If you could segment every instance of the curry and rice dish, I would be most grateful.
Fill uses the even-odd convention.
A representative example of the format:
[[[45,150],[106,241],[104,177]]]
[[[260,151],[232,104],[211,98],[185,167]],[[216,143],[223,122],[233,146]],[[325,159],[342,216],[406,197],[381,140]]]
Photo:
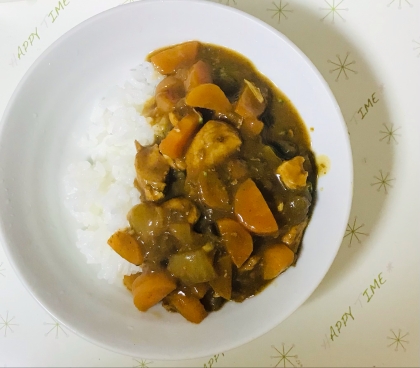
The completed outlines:
[[[107,240],[111,248],[130,263],[141,267],[141,271],[124,276],[124,284],[132,292],[135,306],[142,312],[159,303],[169,311],[178,312],[190,322],[199,323],[211,312],[220,309],[226,301],[240,302],[258,293],[275,278],[296,262],[304,232],[309,220],[314,202],[317,172],[306,128],[289,100],[244,57],[230,50],[216,46],[193,41],[155,51],[147,59],[163,77],[157,85],[154,96],[144,105],[141,112],[155,127],[155,142],[147,145],[135,141],[136,154],[133,158],[135,170],[134,187],[138,190],[141,202],[133,206],[127,215],[128,227],[117,231]]]

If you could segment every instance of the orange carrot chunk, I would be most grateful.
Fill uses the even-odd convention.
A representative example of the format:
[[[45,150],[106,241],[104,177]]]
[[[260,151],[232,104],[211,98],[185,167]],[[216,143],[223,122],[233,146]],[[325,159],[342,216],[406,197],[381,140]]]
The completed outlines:
[[[230,255],[234,264],[239,268],[249,257],[253,250],[253,241],[251,236],[247,230],[243,226],[237,222],[231,219],[225,218],[217,220],[217,225],[222,238],[222,242]]]
[[[220,87],[215,84],[209,83],[205,84],[201,84],[191,90],[187,95],[185,100],[186,104],[193,107],[197,107],[204,108],[221,112],[231,111],[231,105],[228,99]]]
[[[234,212],[239,221],[250,231],[259,235],[270,235],[278,231],[278,226],[275,219],[266,202],[262,194],[252,179],[249,178],[240,185],[235,195],[234,206]]]
[[[258,87],[257,87],[251,82],[245,79],[245,83],[244,87],[235,107],[235,112],[244,117],[253,117],[255,118],[262,114],[266,107],[266,103]]]
[[[210,287],[211,286],[207,283],[198,283],[189,287],[189,292],[190,290],[191,295],[199,299],[203,298],[209,289]]]
[[[153,64],[156,70],[163,74],[170,74],[175,72],[178,68],[191,66],[195,62],[198,50],[199,44],[197,41],[192,41],[190,42],[186,42],[157,52],[151,55],[150,58],[151,63]]]
[[[187,295],[181,292],[177,293],[173,293],[167,297],[169,304],[173,306],[183,317],[189,321],[197,324],[201,322],[208,314],[203,305],[196,297]]]
[[[200,60],[196,63],[189,69],[187,77],[184,83],[186,91],[188,91],[196,87],[201,84],[213,83],[210,66],[205,62]]]
[[[240,127],[241,132],[248,136],[252,137],[257,135],[260,134],[264,127],[264,123],[256,118],[250,117],[246,117],[243,121],[241,128]]]
[[[141,272],[137,273],[136,273],[129,275],[124,275],[123,280],[123,282],[127,289],[131,291],[132,289],[132,285],[134,281],[137,277],[141,275]]]
[[[170,131],[167,135],[161,142],[159,146],[159,149],[161,153],[168,156],[173,159],[179,158],[182,156],[195,133],[197,132],[200,125],[200,121],[201,117],[198,113],[194,113],[186,116],[179,121],[177,126]]]
[[[176,283],[173,278],[162,272],[158,272],[154,273],[142,274],[135,279],[132,285],[133,300],[136,307],[141,311],[146,311],[163,299],[163,298],[176,289]]]
[[[276,244],[268,247],[264,250],[263,255],[263,276],[265,280],[269,280],[274,278],[291,266],[294,260],[295,255],[293,251],[288,248],[285,244]]]
[[[139,265],[143,263],[143,254],[140,245],[134,236],[126,232],[122,231],[117,231],[108,239],[108,243],[115,252],[132,264]]]
[[[231,300],[232,284],[232,265],[231,256],[227,255],[220,258],[217,262],[216,267],[218,275],[215,279],[209,282],[215,293],[216,293],[222,297],[227,300]]]

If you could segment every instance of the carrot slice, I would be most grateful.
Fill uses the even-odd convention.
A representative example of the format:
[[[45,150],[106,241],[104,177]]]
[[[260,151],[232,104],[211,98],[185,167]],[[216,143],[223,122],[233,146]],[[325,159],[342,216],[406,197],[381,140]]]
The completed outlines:
[[[220,258],[217,262],[216,267],[218,275],[215,279],[209,282],[215,293],[216,293],[222,297],[227,300],[231,300],[232,284],[232,265],[231,256],[227,255]]]
[[[108,243],[114,251],[129,262],[134,264],[139,265],[143,263],[143,254],[140,245],[134,236],[126,232],[122,231],[117,231],[108,239]]]
[[[154,273],[142,274],[135,279],[132,285],[133,300],[136,307],[141,311],[146,311],[163,299],[163,298],[176,289],[176,283],[173,278],[162,272],[158,272]]]
[[[129,275],[124,275],[123,280],[123,282],[127,289],[131,291],[132,289],[132,285],[134,281],[137,277],[141,275],[141,272],[137,273],[136,273]]]
[[[209,289],[210,287],[211,286],[207,283],[198,283],[189,287],[189,292],[190,290],[191,295],[199,299],[203,298]]]
[[[209,83],[201,84],[191,90],[187,95],[185,100],[186,104],[193,107],[197,107],[204,108],[221,112],[225,112],[231,110],[231,105],[228,99],[220,87],[215,84]]]
[[[266,280],[272,279],[276,277],[281,273],[285,271],[293,263],[295,255],[293,251],[288,248],[285,244],[276,244],[268,247],[264,250],[263,255],[263,278]]]
[[[237,218],[247,229],[256,234],[261,235],[269,235],[278,231],[278,226],[275,219],[266,202],[262,194],[252,179],[249,178],[240,185],[235,195],[234,207],[234,211]]]
[[[196,87],[201,84],[211,83],[213,82],[211,74],[211,69],[209,65],[205,62],[200,60],[196,63],[189,69],[187,77],[184,83],[186,91],[188,91]]]
[[[169,304],[173,306],[183,317],[189,321],[197,324],[201,322],[208,314],[203,305],[196,297],[187,295],[181,292],[177,293],[173,293],[167,297]]]
[[[195,62],[198,50],[199,44],[197,41],[190,41],[159,51],[153,54],[149,57],[151,62],[158,71],[162,74],[170,74],[175,72],[178,68],[183,67],[189,67]]]
[[[235,112],[244,117],[253,117],[255,118],[262,114],[263,111],[265,110],[266,104],[262,95],[259,89],[251,82],[245,80],[245,85],[239,98],[236,104]]]
[[[247,230],[243,226],[237,222],[231,219],[225,218],[217,220],[218,229],[222,237],[222,242],[225,246],[231,257],[234,264],[239,268],[249,257],[253,250],[253,241],[251,236]]]
[[[193,113],[186,116],[179,121],[177,126],[170,131],[167,135],[161,142],[159,146],[159,149],[161,153],[168,156],[173,159],[180,158],[183,154],[191,140],[193,136],[198,130],[200,123],[201,116],[197,113]]]
[[[264,123],[256,118],[248,117],[243,120],[243,122],[241,128],[240,127],[241,132],[248,136],[252,136],[250,137],[256,136],[261,133],[261,132],[264,127]]]

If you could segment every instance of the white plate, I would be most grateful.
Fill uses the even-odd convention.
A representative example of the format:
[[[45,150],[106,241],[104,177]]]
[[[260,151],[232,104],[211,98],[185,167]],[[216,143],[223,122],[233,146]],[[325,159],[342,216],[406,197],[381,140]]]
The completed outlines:
[[[56,318],[81,336],[101,346],[132,356],[153,359],[185,359],[214,354],[243,344],[269,331],[293,312],[309,297],[329,269],[341,242],[350,209],[352,186],[352,162],[346,127],[336,102],[327,85],[310,61],[284,36],[264,23],[242,12],[213,3],[184,0],[168,1],[144,1],[112,9],[84,22],[62,37],[43,53],[26,74],[13,95],[4,115],[0,140],[0,226],[6,253],[28,291]],[[259,295],[240,304],[228,303],[219,312],[213,313],[199,325],[188,323],[180,315],[167,313],[158,305],[147,313],[140,313],[134,307],[128,292],[96,278],[96,270],[87,265],[74,245],[74,225],[64,209],[60,186],[63,170],[77,152],[70,135],[82,128],[95,102],[107,88],[126,79],[129,70],[138,64],[151,50],[192,39],[222,45],[238,51],[247,57],[291,99],[309,128],[314,128],[311,138],[315,153],[328,156],[332,164],[328,174],[320,178],[317,202],[297,265],[276,280]]]

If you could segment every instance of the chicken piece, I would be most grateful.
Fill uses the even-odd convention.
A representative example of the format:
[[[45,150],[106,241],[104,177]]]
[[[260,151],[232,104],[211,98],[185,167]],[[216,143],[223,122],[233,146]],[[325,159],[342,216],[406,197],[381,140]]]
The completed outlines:
[[[155,116],[157,107],[155,97],[153,96],[145,102],[142,112],[142,115],[146,117],[151,117]]]
[[[282,162],[280,166],[277,168],[276,172],[280,177],[281,180],[287,188],[292,189],[296,189],[300,187],[305,187],[308,173],[303,167],[303,162],[306,160],[301,156],[297,156],[290,160]]]
[[[135,160],[136,178],[138,186],[147,201],[156,201],[164,197],[163,192],[166,186],[165,180],[170,168],[168,163],[159,151],[159,146],[156,144],[149,147],[136,146],[141,149],[139,149],[136,155]]]
[[[182,158],[173,159],[168,156],[163,154],[163,156],[172,169],[176,169],[174,170],[185,171],[186,169],[186,167],[185,160]]]
[[[186,219],[188,223],[192,225],[196,223],[200,216],[200,212],[199,211],[192,201],[186,198],[182,197],[177,197],[169,200],[163,203],[162,206],[165,209],[169,210],[174,213],[178,214],[181,217]]]
[[[204,125],[194,138],[186,154],[186,160],[187,170],[194,173],[205,170],[205,169],[214,167],[221,163],[238,150],[242,143],[238,133],[235,129],[228,124],[220,121],[210,120]]]
[[[289,231],[285,234],[283,235],[281,240],[284,243],[295,253],[297,252],[299,245],[302,239],[303,233],[308,223],[307,217],[304,221],[297,225],[291,227]]]
[[[185,91],[183,81],[173,76],[168,76],[159,83],[156,88],[155,95],[155,99],[157,108],[164,113],[168,113],[173,111],[178,101],[185,96]]]

